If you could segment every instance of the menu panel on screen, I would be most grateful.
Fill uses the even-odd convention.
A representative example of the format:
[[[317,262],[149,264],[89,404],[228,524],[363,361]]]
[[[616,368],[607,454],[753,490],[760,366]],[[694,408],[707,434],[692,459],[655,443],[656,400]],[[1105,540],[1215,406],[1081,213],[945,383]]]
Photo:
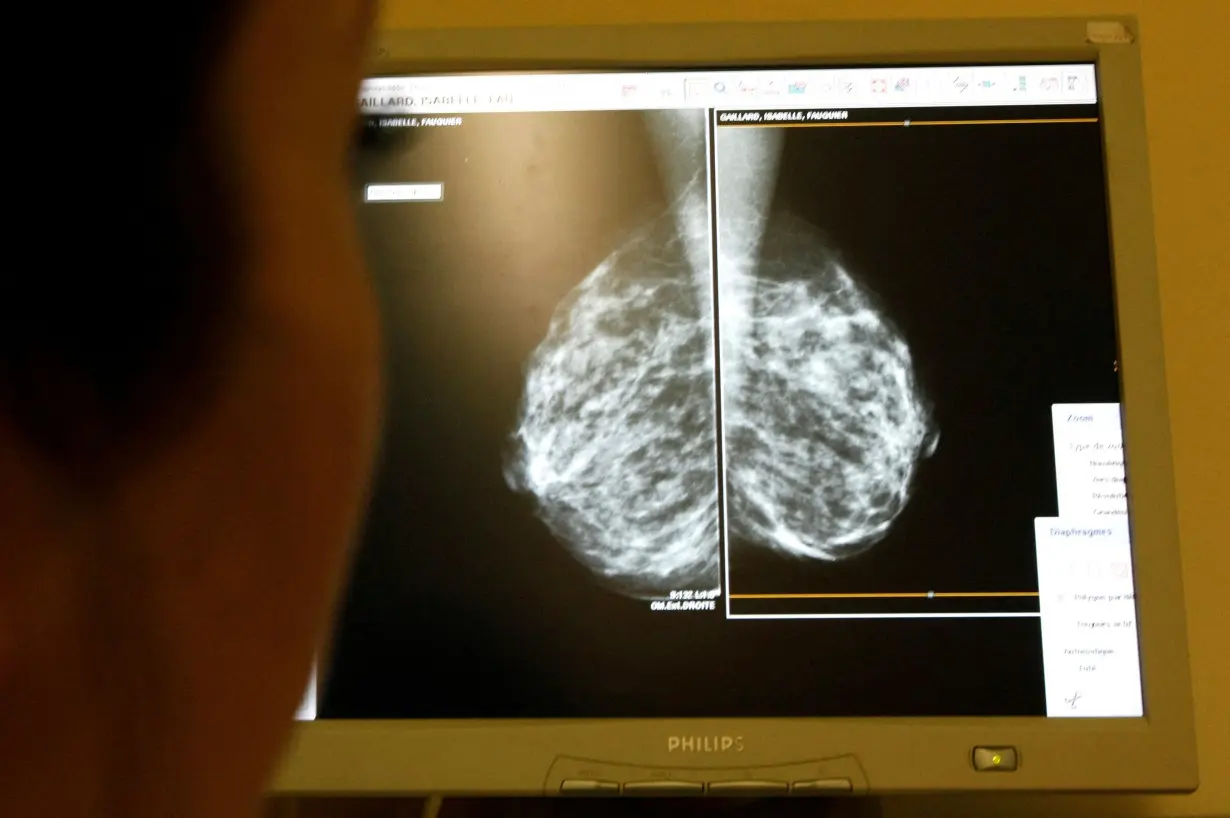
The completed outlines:
[[[507,718],[997,716],[1118,717],[1142,715],[1120,402],[1119,361],[1096,76],[1092,64],[376,77],[363,86],[354,196],[386,336],[386,427],[371,507],[329,662],[303,713],[318,718]]]

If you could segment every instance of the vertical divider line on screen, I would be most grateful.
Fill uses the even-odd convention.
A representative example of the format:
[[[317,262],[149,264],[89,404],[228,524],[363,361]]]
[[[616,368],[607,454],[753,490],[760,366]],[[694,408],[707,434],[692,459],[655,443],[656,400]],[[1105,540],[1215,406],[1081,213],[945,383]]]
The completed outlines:
[[[725,461],[725,432],[723,408],[722,373],[722,344],[720,322],[720,248],[717,187],[718,183],[715,130],[717,113],[715,109],[706,108],[706,159],[708,167],[707,187],[710,233],[710,264],[712,280],[712,296],[714,379],[715,441],[718,529],[720,541],[719,558],[720,564],[719,581],[726,619],[731,617],[728,525],[727,520],[727,485]]]

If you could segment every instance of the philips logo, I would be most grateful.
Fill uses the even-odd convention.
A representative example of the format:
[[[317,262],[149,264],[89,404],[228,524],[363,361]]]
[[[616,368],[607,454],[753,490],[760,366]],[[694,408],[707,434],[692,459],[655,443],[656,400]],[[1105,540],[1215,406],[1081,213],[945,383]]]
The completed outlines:
[[[668,753],[719,753],[740,752],[744,750],[743,736],[715,735],[708,736],[668,736]]]

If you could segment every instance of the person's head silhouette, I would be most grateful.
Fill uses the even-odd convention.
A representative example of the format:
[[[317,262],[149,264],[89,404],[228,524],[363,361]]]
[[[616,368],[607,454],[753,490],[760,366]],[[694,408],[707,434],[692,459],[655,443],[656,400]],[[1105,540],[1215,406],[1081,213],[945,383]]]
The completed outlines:
[[[252,809],[284,741],[331,611],[364,497],[378,420],[380,386],[376,319],[351,222],[346,159],[372,4],[340,0],[188,0],[149,20],[143,7],[96,4],[60,24],[44,9],[48,29],[74,28],[51,70],[33,70],[15,83],[33,88],[29,127],[18,128],[12,171],[22,182],[9,269],[0,276],[0,794],[5,816],[231,817]]]

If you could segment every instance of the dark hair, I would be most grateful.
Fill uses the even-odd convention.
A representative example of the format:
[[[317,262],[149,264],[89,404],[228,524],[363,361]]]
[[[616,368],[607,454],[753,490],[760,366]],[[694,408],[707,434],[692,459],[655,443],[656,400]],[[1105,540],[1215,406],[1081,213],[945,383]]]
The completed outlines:
[[[166,434],[207,393],[213,341],[233,315],[243,274],[243,223],[219,134],[206,103],[207,85],[232,32],[243,0],[187,0],[175,5],[174,39],[154,57],[142,41],[152,23],[139,19],[145,13],[100,7],[97,20],[72,20],[84,43],[68,50],[75,62],[25,80],[36,84],[35,98],[53,101],[18,136],[29,196],[17,204],[24,210],[7,272],[0,274],[0,413],[39,451],[74,476],[106,468]]]

